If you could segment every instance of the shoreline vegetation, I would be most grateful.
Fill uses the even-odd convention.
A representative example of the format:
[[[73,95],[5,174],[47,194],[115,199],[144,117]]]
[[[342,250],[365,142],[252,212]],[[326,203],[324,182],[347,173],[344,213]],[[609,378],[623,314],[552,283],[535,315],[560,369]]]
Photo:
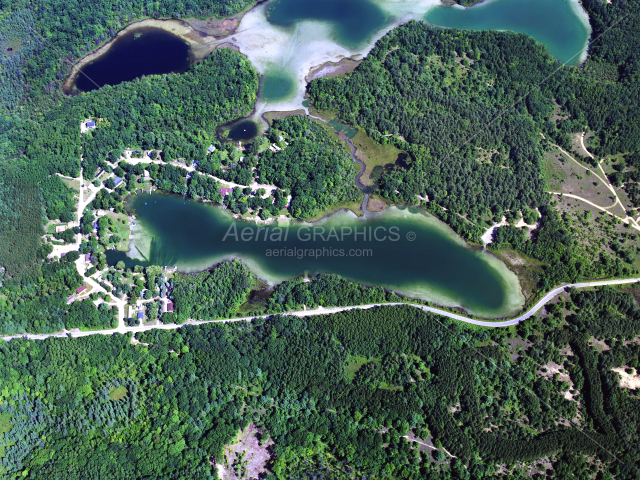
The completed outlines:
[[[62,87],[65,94],[71,94],[74,90],[75,82],[83,67],[96,60],[109,51],[112,45],[123,36],[132,31],[146,27],[152,27],[159,28],[180,38],[188,43],[190,47],[190,64],[201,61],[218,48],[230,48],[238,52],[237,47],[229,43],[215,44],[222,38],[233,34],[239,22],[238,15],[218,21],[220,26],[227,26],[228,33],[219,37],[204,34],[196,29],[185,19],[165,19],[147,18],[130,23],[109,40],[97,49],[84,56],[74,64]]]

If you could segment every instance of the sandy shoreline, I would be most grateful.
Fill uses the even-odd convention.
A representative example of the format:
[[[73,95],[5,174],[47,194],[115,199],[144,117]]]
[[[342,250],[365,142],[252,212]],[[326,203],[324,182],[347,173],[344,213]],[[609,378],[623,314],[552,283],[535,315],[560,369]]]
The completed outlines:
[[[336,62],[331,61],[315,66],[310,69],[308,74],[305,78],[306,83],[310,83],[312,80],[324,77],[333,77],[340,76],[353,71],[362,63],[363,59],[356,59],[352,57],[345,57]],[[362,55],[356,55],[356,57],[360,57]]]

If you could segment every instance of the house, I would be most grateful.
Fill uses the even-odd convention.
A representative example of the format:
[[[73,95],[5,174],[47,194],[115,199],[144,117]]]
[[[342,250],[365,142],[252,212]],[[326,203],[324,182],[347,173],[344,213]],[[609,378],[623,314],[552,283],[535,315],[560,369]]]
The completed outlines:
[[[230,194],[233,190],[232,188],[224,187],[220,187],[219,190],[222,196],[224,197]]]
[[[104,170],[101,168],[99,168],[97,173],[96,173],[95,177],[97,177],[102,173],[103,173]]]
[[[87,262],[87,263],[91,262],[91,255],[92,254],[89,253],[85,254],[85,262]]]
[[[213,145],[210,145],[207,150],[209,154],[210,153],[213,153],[216,149]]]
[[[76,300],[77,299],[73,296],[70,296],[67,300],[67,305],[70,304]]]
[[[144,316],[143,312],[138,312],[137,314],[137,318],[138,320],[142,320],[144,317]]]
[[[152,151],[148,153],[148,156],[151,158],[153,158],[153,151]]]
[[[83,285],[81,286],[77,289],[76,289],[75,293],[78,294],[79,294],[86,290],[86,286]]]
[[[171,302],[167,302],[166,307],[166,311],[169,312],[173,312],[174,310],[174,304]]]
[[[55,232],[58,233],[64,232],[66,229],[66,225],[59,225],[55,227]]]
[[[89,129],[97,128],[96,127],[96,125],[94,121],[89,121],[86,123],[86,127]]]
[[[115,186],[117,186],[123,181],[122,178],[118,177],[115,177],[114,182]]]

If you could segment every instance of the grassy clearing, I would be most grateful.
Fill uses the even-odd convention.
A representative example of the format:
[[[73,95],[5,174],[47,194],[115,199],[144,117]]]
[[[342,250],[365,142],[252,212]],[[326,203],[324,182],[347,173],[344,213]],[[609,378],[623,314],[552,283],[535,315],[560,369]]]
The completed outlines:
[[[605,185],[601,178],[590,171],[583,168],[564,154],[559,149],[555,148],[545,153],[544,162],[544,177],[547,187],[551,191],[576,195],[592,202],[604,208],[612,206],[615,202],[615,198],[611,192]]]
[[[306,113],[302,108],[297,110],[289,111],[271,111],[264,114],[263,117],[271,127],[273,120],[286,118],[291,116],[300,115],[305,115]]]
[[[378,166],[383,167],[388,164],[392,164],[396,162],[398,155],[402,152],[392,144],[384,145],[379,144],[369,137],[361,127],[357,127],[358,133],[351,139],[356,149],[356,157],[366,164],[366,169],[361,178],[361,182],[367,186],[371,186],[374,182],[371,176],[375,167]]]
[[[497,251],[492,251],[492,253],[502,260],[510,270],[514,272],[518,278],[524,296],[526,300],[524,310],[529,306],[529,302],[535,298],[537,292],[537,285],[539,277],[543,272],[542,268],[544,263],[515,251],[511,249],[502,249]]]
[[[128,392],[125,386],[121,386],[114,389],[110,392],[109,397],[112,400],[117,401],[122,399],[126,397],[128,393]]]
[[[0,414],[0,434],[3,434],[10,431],[13,425],[10,422],[11,418],[10,414],[5,412],[5,413]]]
[[[374,361],[361,356],[355,356],[348,359],[349,362],[345,368],[347,375],[350,380],[354,379],[357,372],[362,366],[371,361]]]
[[[60,177],[62,181],[67,187],[77,191],[79,191],[80,185],[80,181],[76,179],[69,179],[64,177]]]
[[[372,212],[381,212],[393,204],[393,203],[383,197],[378,195],[370,195],[367,205],[367,209]]]

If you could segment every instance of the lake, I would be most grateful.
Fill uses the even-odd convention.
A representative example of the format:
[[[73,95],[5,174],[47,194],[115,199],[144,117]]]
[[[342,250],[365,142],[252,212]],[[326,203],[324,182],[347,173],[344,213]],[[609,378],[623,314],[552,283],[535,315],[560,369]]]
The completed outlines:
[[[141,194],[130,199],[129,208],[136,217],[132,245],[133,259],[123,252],[107,251],[107,262],[112,265],[121,260],[128,266],[154,264],[178,267],[182,272],[200,271],[228,258],[238,258],[244,261],[259,278],[274,283],[306,274],[333,273],[367,285],[383,286],[414,297],[430,300],[442,305],[461,306],[471,312],[485,316],[506,316],[514,314],[521,308],[524,301],[516,276],[500,261],[486,252],[472,250],[446,226],[432,217],[413,209],[392,209],[363,219],[341,212],[315,224],[308,224],[296,221],[265,226],[235,219],[220,207],[168,195],[156,194]]]
[[[226,138],[234,142],[246,142],[256,137],[259,131],[258,126],[254,121],[247,119],[242,119],[222,128],[227,131]]]
[[[474,30],[509,30],[529,35],[545,45],[553,56],[562,62],[572,65],[579,63],[584,57],[590,33],[590,29],[586,15],[578,3],[571,0],[491,0],[468,8],[439,6],[430,10],[424,17],[427,22],[444,27]]]
[[[186,71],[190,64],[190,46],[178,36],[156,27],[140,27],[127,32],[115,40],[106,52],[82,68],[82,72],[76,77],[75,86],[79,89],[85,91],[94,90],[105,85],[114,85],[146,75],[169,73],[173,72],[178,73]]]
[[[301,21],[317,21],[326,22],[331,25],[332,35],[337,43],[349,47],[359,47],[387,23],[387,15],[377,4],[369,0],[317,0],[311,1],[289,0],[273,0],[267,9],[267,19],[271,24],[283,27],[293,27]]]

